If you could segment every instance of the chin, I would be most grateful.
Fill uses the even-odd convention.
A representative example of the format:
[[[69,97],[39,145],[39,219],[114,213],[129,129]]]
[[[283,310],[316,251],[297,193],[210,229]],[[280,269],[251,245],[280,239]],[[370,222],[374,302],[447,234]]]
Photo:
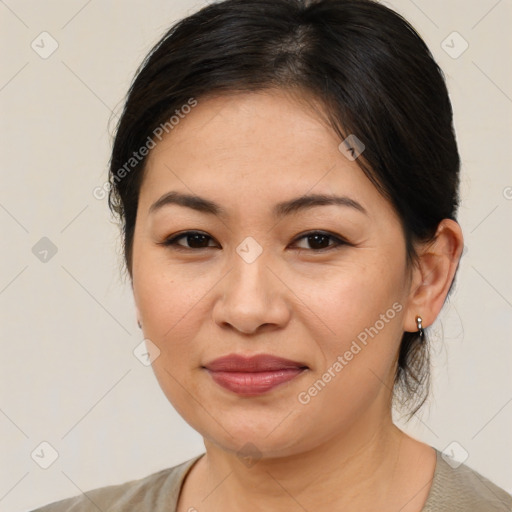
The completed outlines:
[[[276,416],[270,421],[263,420],[251,422],[251,417],[240,417],[232,416],[228,418],[224,415],[222,426],[210,419],[207,423],[203,421],[191,421],[187,423],[205,439],[205,444],[212,443],[224,451],[233,453],[240,457],[255,457],[276,458],[288,456],[308,450],[314,446],[314,437],[305,430],[293,425],[281,423],[285,415]]]

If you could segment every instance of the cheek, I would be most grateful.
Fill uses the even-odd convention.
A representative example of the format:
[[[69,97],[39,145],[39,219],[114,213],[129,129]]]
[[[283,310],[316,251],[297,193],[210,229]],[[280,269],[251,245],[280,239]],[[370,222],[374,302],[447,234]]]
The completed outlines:
[[[345,421],[340,417],[346,414],[347,418],[368,407],[379,393],[386,393],[392,388],[394,376],[394,365],[402,332],[403,298],[404,284],[398,269],[383,272],[377,261],[365,268],[341,272],[327,282],[320,281],[314,286],[309,285],[308,302],[319,316],[317,335],[312,330],[308,333],[310,338],[319,340],[322,356],[302,392],[297,398],[314,417],[316,413],[331,416],[334,423],[339,424]]]
[[[210,337],[201,332],[201,328],[211,316],[210,294],[214,291],[219,278],[214,271],[203,271],[193,265],[171,265],[150,259],[149,255],[145,261],[141,256],[139,265],[134,274],[134,298],[142,320],[144,336],[159,348],[159,355],[152,363],[153,370],[163,392],[179,413],[188,419],[197,412],[190,400],[190,396],[203,396],[197,388],[200,366],[203,362],[204,343]]]
[[[337,350],[359,336],[364,340],[364,334],[376,324],[379,331],[388,331],[398,332],[396,326],[400,323],[397,319],[403,307],[403,282],[398,271],[392,270],[383,272],[376,263],[356,268],[338,269],[324,279],[304,280],[300,295],[305,298],[304,301],[318,317],[318,324],[322,324],[328,334],[326,339],[330,340],[327,348]]]
[[[370,408],[371,404],[380,397],[386,402],[393,386],[395,362],[401,336],[403,307],[399,293],[400,281],[393,278],[377,281],[367,272],[340,280],[338,286],[317,287],[309,296],[312,304],[321,305],[320,314],[323,323],[329,327],[329,334],[318,338],[322,354],[321,361],[295,397],[299,405],[305,428],[314,426],[314,419],[321,417],[323,424],[342,429]],[[328,436],[331,428],[327,428],[318,434]],[[310,332],[310,338],[315,334]]]
[[[174,343],[181,343],[183,335],[188,338],[183,331],[191,324],[191,319],[197,316],[204,306],[202,300],[215,283],[213,275],[193,265],[171,265],[167,262],[162,262],[160,254],[154,255],[149,250],[145,253],[141,251],[138,267],[134,268],[133,287],[135,301],[143,322],[145,334],[160,344],[165,343],[167,339],[172,339]]]
[[[142,321],[145,337],[159,348],[159,356],[151,363],[154,373],[162,390],[169,401],[181,415],[189,420],[194,408],[191,409],[190,396],[199,395],[195,389],[196,373],[201,362],[201,354],[197,347],[199,326],[208,313],[205,309],[206,302],[201,300],[213,284],[207,279],[196,277],[187,277],[187,273],[153,264],[143,263],[134,274],[134,296]]]

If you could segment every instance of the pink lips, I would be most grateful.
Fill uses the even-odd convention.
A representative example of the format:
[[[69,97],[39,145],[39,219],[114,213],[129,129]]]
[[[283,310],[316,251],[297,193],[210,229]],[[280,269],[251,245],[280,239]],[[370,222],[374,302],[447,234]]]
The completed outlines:
[[[303,372],[308,367],[302,363],[265,354],[248,357],[232,354],[207,363],[205,367],[217,384],[237,394],[247,396],[253,396],[265,393],[277,386],[291,380]]]

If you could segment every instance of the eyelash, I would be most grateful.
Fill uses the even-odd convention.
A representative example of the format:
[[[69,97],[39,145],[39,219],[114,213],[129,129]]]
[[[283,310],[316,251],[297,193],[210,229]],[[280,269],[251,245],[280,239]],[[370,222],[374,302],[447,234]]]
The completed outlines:
[[[174,236],[173,236],[158,244],[166,247],[170,247],[175,250],[182,251],[198,251],[213,248],[211,246],[195,248],[180,246],[177,242],[183,238],[196,235],[204,236],[212,241],[214,239],[205,233],[197,231],[187,231]],[[295,243],[305,238],[311,237],[315,235],[318,235],[334,240],[335,243],[325,248],[317,249],[307,249],[299,248],[299,252],[305,250],[317,253],[321,253],[336,249],[344,245],[350,245],[349,243],[338,236],[336,236],[328,232],[320,231],[311,231],[298,236],[293,243]]]

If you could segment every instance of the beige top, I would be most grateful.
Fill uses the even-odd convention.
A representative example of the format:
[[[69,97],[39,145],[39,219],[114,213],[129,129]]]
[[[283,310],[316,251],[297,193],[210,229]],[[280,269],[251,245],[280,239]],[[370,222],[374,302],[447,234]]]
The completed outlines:
[[[150,475],[142,479],[130,481],[123,484],[99,488],[76,497],[67,499],[42,507],[33,512],[113,512],[145,512],[175,512],[180,490],[185,477],[192,466],[203,454],[181,464]],[[437,459],[432,485],[426,502],[422,512],[512,512],[512,496],[469,467],[463,464],[453,469],[442,457],[440,451],[436,449]]]

